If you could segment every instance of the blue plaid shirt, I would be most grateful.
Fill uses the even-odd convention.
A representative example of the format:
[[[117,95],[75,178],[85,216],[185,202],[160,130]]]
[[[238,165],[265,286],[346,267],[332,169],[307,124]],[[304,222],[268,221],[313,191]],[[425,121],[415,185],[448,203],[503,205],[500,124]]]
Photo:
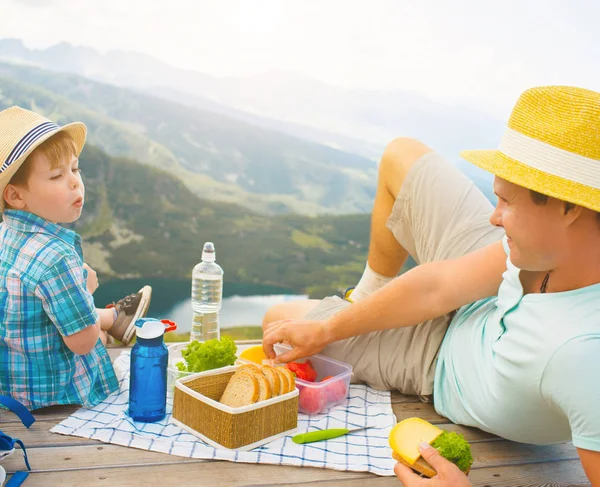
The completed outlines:
[[[91,352],[85,355],[75,355],[65,344],[62,337],[72,335],[97,322],[98,317],[91,294],[86,289],[81,242],[81,238],[76,233],[28,212],[5,209],[0,227],[0,394],[10,395],[32,410],[55,404],[80,404],[90,407],[96,405],[118,388],[118,382],[107,351],[99,339]]]

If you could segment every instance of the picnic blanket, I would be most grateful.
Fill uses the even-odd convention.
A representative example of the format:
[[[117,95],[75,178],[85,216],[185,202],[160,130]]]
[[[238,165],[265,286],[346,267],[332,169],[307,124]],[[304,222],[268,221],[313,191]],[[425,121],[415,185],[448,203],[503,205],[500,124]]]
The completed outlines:
[[[51,429],[55,433],[99,440],[103,442],[192,458],[224,460],[236,462],[319,467],[345,471],[370,472],[383,476],[392,476],[394,464],[388,442],[388,436],[396,421],[392,409],[389,391],[379,391],[364,385],[351,385],[347,401],[324,413],[311,416],[299,413],[298,422],[298,433],[323,429],[345,427],[349,429],[370,426],[368,429],[330,440],[301,445],[293,443],[290,435],[245,452],[214,448],[190,433],[171,423],[172,397],[168,397],[166,419],[156,423],[142,423],[133,421],[127,414],[129,393],[129,374],[130,352],[125,350],[114,362],[120,389],[92,409],[82,408]]]

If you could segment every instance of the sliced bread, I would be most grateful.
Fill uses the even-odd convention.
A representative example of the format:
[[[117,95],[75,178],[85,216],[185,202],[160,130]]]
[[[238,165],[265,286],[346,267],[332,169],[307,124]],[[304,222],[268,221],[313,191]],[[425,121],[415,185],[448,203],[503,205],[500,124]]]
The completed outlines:
[[[271,385],[272,397],[279,396],[281,393],[281,380],[279,375],[276,370],[272,366],[266,365],[262,365],[261,370],[262,374],[267,378]]]
[[[272,392],[270,383],[266,377],[261,373],[260,366],[255,364],[243,364],[237,367],[236,373],[244,372],[249,373],[257,379],[259,388],[259,399],[255,402],[261,401],[272,398]]]
[[[243,371],[235,373],[231,378],[220,400],[221,403],[231,407],[243,407],[254,403],[259,399],[260,387],[258,381],[253,374]]]
[[[291,391],[290,385],[288,377],[283,371],[284,367],[280,366],[276,366],[278,367],[274,367],[275,370],[279,375],[281,383],[280,394],[282,395],[287,393]]]
[[[257,401],[261,401],[269,399],[272,397],[272,391],[270,383],[268,379],[258,370],[254,374],[259,386],[259,397]]]
[[[260,373],[260,366],[255,364],[251,364],[247,363],[248,364],[243,364],[238,366],[236,370],[236,373],[241,371],[257,373]]]
[[[286,367],[279,367],[278,370],[283,373],[288,377],[288,384],[289,382],[288,392],[290,392],[294,390],[296,386],[295,385],[295,374]]]

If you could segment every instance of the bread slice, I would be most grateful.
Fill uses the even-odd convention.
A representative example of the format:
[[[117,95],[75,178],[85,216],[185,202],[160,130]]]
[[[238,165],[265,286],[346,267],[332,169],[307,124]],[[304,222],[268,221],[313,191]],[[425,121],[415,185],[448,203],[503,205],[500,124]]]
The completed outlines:
[[[261,370],[262,374],[269,380],[271,386],[272,396],[273,397],[281,395],[281,380],[279,375],[276,370],[272,366],[266,365],[262,365]]]
[[[423,457],[419,457],[415,463],[411,465],[407,462],[399,455],[393,451],[392,455],[395,460],[407,466],[417,472],[425,476],[430,478],[436,476],[437,472]],[[468,475],[470,471],[470,467],[465,473],[465,475]]]
[[[278,370],[283,373],[288,377],[288,384],[289,382],[288,392],[290,392],[294,390],[296,386],[295,385],[295,374],[291,371],[285,367],[278,367]]]
[[[255,364],[251,364],[247,363],[248,364],[243,364],[238,366],[236,370],[236,373],[242,371],[256,373],[260,373],[260,366]]]
[[[257,369],[254,373],[253,373],[258,383],[259,387],[259,397],[257,402],[269,399],[272,397],[272,391],[270,383],[268,379]]]
[[[280,366],[276,367],[274,367],[274,370],[279,374],[281,385],[280,394],[282,395],[287,393],[291,391],[290,385],[288,377],[283,371],[284,367]]]
[[[243,371],[235,373],[230,379],[226,388],[220,400],[221,403],[231,407],[243,407],[255,403],[259,397],[259,383],[253,374]]]
[[[430,478],[436,475],[437,471],[424,459],[420,456],[415,463],[411,465],[406,461],[399,455],[393,451],[392,455],[395,460],[407,466],[417,472],[425,476]]]
[[[272,392],[270,383],[266,377],[261,373],[260,366],[256,364],[243,364],[237,367],[236,373],[244,372],[249,373],[254,376],[257,380],[259,388],[259,397],[256,402],[272,398]]]

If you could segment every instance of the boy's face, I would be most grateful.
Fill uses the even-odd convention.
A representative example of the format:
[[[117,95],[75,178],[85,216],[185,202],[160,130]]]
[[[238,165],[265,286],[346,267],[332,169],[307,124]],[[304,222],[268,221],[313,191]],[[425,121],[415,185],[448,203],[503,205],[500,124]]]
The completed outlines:
[[[58,167],[52,168],[50,162],[42,152],[31,154],[30,169],[27,187],[13,186],[18,195],[18,200],[10,203],[13,208],[28,211],[54,223],[70,223],[75,221],[80,217],[84,202],[85,188],[81,177],[78,158],[72,154],[63,156]]]

